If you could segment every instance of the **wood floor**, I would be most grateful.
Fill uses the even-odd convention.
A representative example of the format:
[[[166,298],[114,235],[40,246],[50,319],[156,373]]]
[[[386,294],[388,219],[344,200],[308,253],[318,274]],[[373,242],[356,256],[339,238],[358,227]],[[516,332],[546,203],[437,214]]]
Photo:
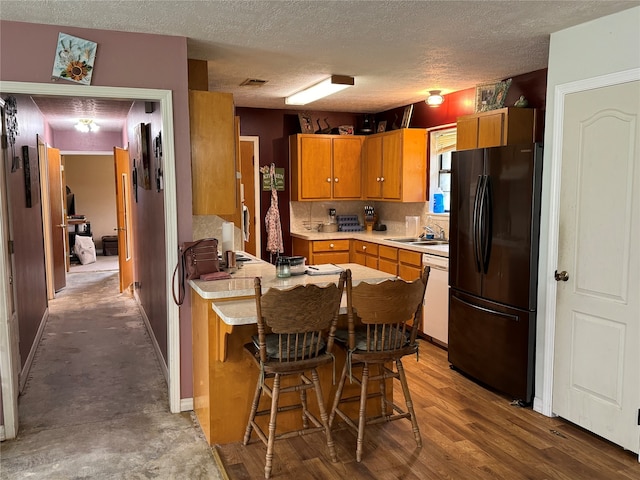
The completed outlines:
[[[481,387],[450,368],[444,350],[429,343],[422,341],[419,363],[412,356],[403,359],[422,435],[423,446],[417,449],[408,420],[367,427],[362,463],[355,462],[356,437],[352,430],[342,429],[333,432],[339,462],[334,464],[329,459],[323,433],[276,441],[272,478],[302,479],[369,479],[381,480],[402,479],[503,480],[534,479],[584,480],[640,479],[640,466],[636,455],[601,439],[561,419],[542,416],[531,409],[510,405],[511,399]],[[215,446],[231,480],[264,479],[265,446],[255,436],[247,447],[239,443]],[[399,382],[393,390],[400,391]]]

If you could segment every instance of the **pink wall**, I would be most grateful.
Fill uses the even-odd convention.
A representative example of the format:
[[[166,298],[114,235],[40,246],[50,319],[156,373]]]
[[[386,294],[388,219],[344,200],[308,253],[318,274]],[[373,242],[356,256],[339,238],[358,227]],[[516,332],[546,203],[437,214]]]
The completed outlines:
[[[126,147],[122,142],[122,132],[107,131],[91,132],[84,133],[66,130],[63,131],[53,130],[52,143],[57,148],[64,152],[72,151],[79,152],[113,152],[113,146]]]
[[[190,148],[188,102],[187,51],[186,38],[56,26],[4,21],[0,21],[0,79],[7,81],[50,83],[54,55],[59,31],[96,42],[98,46],[91,85],[172,90],[173,95],[178,223],[178,242],[192,240]],[[181,325],[181,398],[192,397],[191,336],[190,305],[186,301],[180,312]],[[140,267],[150,264],[164,272],[165,254],[156,238],[164,238],[164,227],[155,222],[137,224],[140,240],[150,239],[148,248],[142,248],[138,263]],[[154,200],[139,205],[139,218],[158,218],[162,215],[160,194],[156,194]],[[148,278],[145,288],[149,291],[165,292],[165,277],[161,275],[156,278]],[[156,306],[147,303],[156,301],[156,297],[141,296],[145,312],[157,312]],[[166,317],[161,321],[154,319],[151,324],[163,323],[162,329],[166,328]],[[140,212],[143,207],[149,211]]]

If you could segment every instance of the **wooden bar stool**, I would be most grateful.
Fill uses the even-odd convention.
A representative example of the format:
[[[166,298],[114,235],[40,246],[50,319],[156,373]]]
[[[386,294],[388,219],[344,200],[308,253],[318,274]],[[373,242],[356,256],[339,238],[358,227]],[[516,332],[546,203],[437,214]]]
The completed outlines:
[[[331,460],[337,462],[334,443],[332,439],[317,368],[335,361],[332,352],[341,300],[347,275],[350,271],[341,274],[338,284],[321,287],[314,285],[301,285],[285,290],[272,288],[262,295],[260,277],[254,281],[258,324],[258,334],[252,343],[245,345],[245,349],[251,356],[260,370],[259,376],[243,443],[247,445],[254,430],[267,447],[265,466],[265,479],[271,476],[274,440],[324,431]],[[277,413],[295,409],[302,409],[302,428],[276,434]],[[308,410],[306,394],[307,389],[315,389],[320,415],[320,421]],[[300,403],[279,407],[280,394],[298,392],[300,396]],[[269,409],[258,410],[260,397],[263,392],[272,397]],[[256,421],[256,416],[270,415],[267,434],[263,431]],[[297,376],[300,381],[294,385],[281,387],[281,379],[286,376]],[[311,372],[311,380],[306,373]],[[310,428],[309,421],[315,425]],[[271,386],[266,383],[272,380]]]
[[[361,283],[352,288],[350,276],[347,280],[348,331],[337,331],[335,338],[348,347],[347,357],[338,386],[329,420],[331,426],[337,413],[357,434],[356,460],[360,463],[362,456],[365,425],[373,424],[407,418],[411,421],[413,433],[418,447],[423,445],[401,358],[406,355],[418,353],[417,332],[422,316],[422,305],[430,269],[426,267],[420,279],[410,283],[400,279],[384,281],[376,284]],[[398,378],[404,395],[406,412],[394,402],[387,399],[385,388],[385,380]],[[366,400],[377,397],[381,398],[381,414],[373,417],[366,417]],[[361,387],[359,396],[341,398],[347,376]],[[356,424],[340,407],[342,403],[359,401],[359,417]],[[379,381],[379,392],[368,392],[369,381]],[[362,368],[361,377],[357,377],[352,371],[357,368]],[[377,375],[370,375],[371,365],[376,365]],[[393,362],[396,367],[395,371],[387,365]]]

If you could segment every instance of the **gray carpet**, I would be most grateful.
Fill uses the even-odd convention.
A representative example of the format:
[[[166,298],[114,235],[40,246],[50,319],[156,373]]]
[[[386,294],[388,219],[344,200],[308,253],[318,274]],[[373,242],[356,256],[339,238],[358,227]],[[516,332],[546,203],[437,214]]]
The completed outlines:
[[[0,479],[223,479],[212,453],[191,413],[173,414],[169,412],[167,386],[147,332],[135,302],[130,295],[118,293],[118,271],[67,275],[67,285],[50,304],[50,314],[23,393],[19,399],[19,431],[17,439],[5,441],[0,446]]]

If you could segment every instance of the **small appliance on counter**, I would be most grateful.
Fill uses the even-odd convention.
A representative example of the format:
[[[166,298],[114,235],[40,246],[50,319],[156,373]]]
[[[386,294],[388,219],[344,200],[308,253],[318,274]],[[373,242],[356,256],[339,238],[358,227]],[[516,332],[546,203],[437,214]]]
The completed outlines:
[[[338,232],[338,224],[336,218],[336,211],[333,207],[328,210],[328,216],[327,221],[320,225],[319,231],[325,233],[331,232],[329,233]]]

